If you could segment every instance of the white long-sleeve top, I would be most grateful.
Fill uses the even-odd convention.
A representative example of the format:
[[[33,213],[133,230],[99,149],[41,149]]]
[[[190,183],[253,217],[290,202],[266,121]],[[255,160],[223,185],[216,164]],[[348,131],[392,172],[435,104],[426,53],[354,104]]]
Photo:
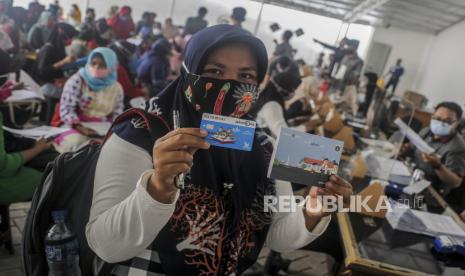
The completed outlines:
[[[257,114],[257,118],[256,120],[259,127],[264,128],[268,128],[270,131],[273,137],[277,137],[279,133],[281,128],[287,128],[288,126],[286,121],[284,117],[284,113],[282,108],[280,104],[274,101],[270,101],[264,104],[260,110]],[[306,130],[304,125],[300,125],[291,128],[300,131],[305,132]]]
[[[157,201],[150,196],[147,191],[147,183],[154,172],[152,158],[144,149],[132,144],[113,134],[102,149],[97,165],[94,186],[93,202],[88,223],[86,227],[86,235],[90,248],[104,261],[112,263],[124,261],[140,255],[154,240],[173,214],[179,193],[172,204],[164,204]],[[314,228],[312,232],[307,231],[302,206],[297,208],[296,212],[274,213],[272,223],[267,235],[266,244],[272,249],[280,252],[291,251],[305,246],[324,232],[330,220],[330,216],[324,217]],[[279,181],[276,184],[277,195],[292,195],[291,183]]]

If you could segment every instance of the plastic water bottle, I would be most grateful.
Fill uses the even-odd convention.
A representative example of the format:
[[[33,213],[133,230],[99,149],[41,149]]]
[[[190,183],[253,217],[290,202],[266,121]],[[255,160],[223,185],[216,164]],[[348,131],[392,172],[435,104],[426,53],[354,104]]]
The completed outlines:
[[[54,223],[48,231],[45,240],[45,248],[48,266],[49,268],[49,276],[80,276],[81,274],[79,263],[79,248],[78,241],[74,233],[70,229],[66,223],[67,215],[67,210],[58,210],[52,212],[52,216]]]

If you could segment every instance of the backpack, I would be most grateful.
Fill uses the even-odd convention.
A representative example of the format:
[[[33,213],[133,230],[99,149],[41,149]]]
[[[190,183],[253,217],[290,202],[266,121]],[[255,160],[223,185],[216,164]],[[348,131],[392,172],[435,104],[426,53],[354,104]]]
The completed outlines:
[[[68,209],[68,223],[71,229],[77,237],[79,243],[80,265],[82,275],[94,275],[94,259],[98,258],[88,245],[85,233],[85,228],[89,218],[93,195],[94,177],[97,163],[101,148],[107,139],[111,136],[114,126],[119,123],[132,118],[141,119],[145,122],[153,142],[160,137],[161,133],[166,132],[161,130],[169,130],[168,126],[162,118],[139,109],[130,109],[117,118],[107,134],[102,144],[93,142],[74,152],[64,153],[48,164],[41,181],[34,194],[25,225],[22,246],[22,260],[26,275],[31,276],[48,275],[48,267],[45,254],[44,241],[48,229],[53,223],[50,215],[53,210]],[[109,275],[115,264],[104,263],[100,268],[98,275]]]

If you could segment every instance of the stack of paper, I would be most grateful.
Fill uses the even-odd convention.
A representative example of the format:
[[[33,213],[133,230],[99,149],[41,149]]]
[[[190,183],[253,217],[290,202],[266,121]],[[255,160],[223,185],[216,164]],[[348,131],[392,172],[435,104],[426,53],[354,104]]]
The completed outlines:
[[[407,125],[399,118],[397,118],[394,122],[399,128],[402,133],[409,139],[412,144],[416,146],[419,150],[425,153],[430,154],[434,153],[435,150],[429,145],[413,130]]]
[[[412,183],[403,189],[403,192],[408,195],[419,194],[431,184],[429,181],[424,180],[420,180]]]
[[[386,214],[386,218],[393,229],[435,237],[442,235],[452,236],[460,238],[465,238],[465,232],[450,216],[430,213],[411,209],[406,206],[401,206],[397,204],[391,204],[391,210]]]
[[[387,157],[378,156],[372,152],[365,155],[365,159],[367,166],[367,175],[376,178],[383,180],[388,180],[404,185],[408,185],[411,180],[411,173],[408,167],[403,163],[397,160],[386,158]]]
[[[14,129],[4,126],[3,125],[3,129],[11,133],[24,137],[34,139],[38,139],[42,137],[46,139],[54,137],[60,135],[60,134],[69,130],[69,128],[59,128],[48,126],[42,126],[34,128],[28,129]]]
[[[45,99],[43,95],[34,91],[23,89],[25,90],[15,90],[13,91],[11,96],[6,99],[5,102],[14,102],[30,100],[34,99],[38,99],[43,100]]]

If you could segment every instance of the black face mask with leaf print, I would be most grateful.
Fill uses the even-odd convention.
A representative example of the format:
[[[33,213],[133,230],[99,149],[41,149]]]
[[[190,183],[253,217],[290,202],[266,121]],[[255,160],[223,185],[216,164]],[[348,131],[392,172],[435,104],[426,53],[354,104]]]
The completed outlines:
[[[258,98],[258,87],[254,84],[250,84],[233,80],[226,80],[200,76],[198,75],[189,73],[183,89],[183,93],[188,102],[193,106],[195,110],[201,114],[206,113],[240,118],[241,117],[249,112],[257,100]]]

